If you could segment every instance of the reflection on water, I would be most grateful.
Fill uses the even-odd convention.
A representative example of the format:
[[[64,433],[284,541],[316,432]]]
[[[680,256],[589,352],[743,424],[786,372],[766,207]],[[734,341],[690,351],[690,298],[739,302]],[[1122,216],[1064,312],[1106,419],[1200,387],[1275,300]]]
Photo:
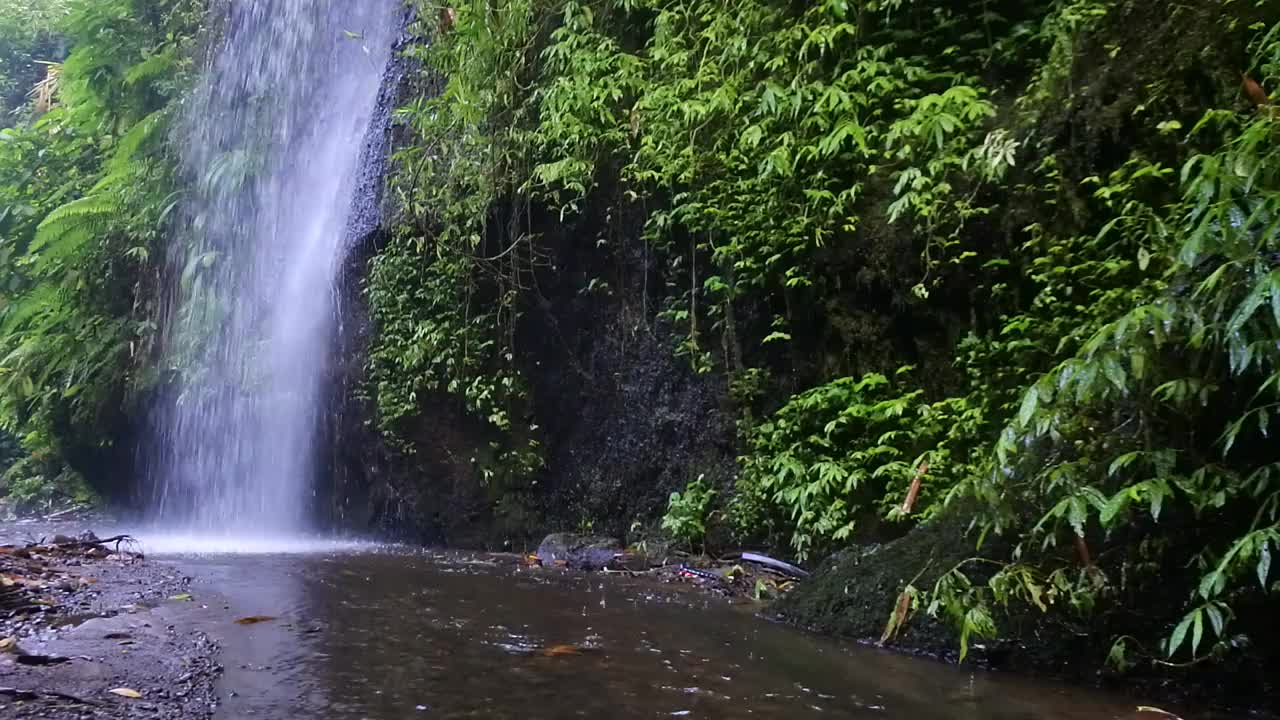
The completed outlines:
[[[224,644],[223,717],[368,719],[433,718],[882,718],[886,720],[1027,720],[1131,718],[1136,705],[1113,697],[959,668],[828,640],[764,622],[739,609],[636,581],[511,568],[474,559],[386,549],[376,552],[169,558],[198,578],[192,592],[207,605],[204,620]],[[238,627],[232,619],[250,615],[275,616],[277,621]]]

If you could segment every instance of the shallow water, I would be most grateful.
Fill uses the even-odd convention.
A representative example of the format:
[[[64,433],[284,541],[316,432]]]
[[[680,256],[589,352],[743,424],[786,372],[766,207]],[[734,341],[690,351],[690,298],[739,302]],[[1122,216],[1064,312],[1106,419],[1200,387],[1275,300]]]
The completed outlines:
[[[747,609],[640,580],[515,567],[486,557],[367,548],[304,554],[181,555],[158,558],[196,577],[192,589],[199,621],[224,644],[221,718],[327,718],[342,720],[421,718],[831,718],[1019,720],[1134,718],[1137,702],[1012,676],[975,671],[818,637],[758,619]],[[270,615],[274,620],[242,626],[235,618]]]

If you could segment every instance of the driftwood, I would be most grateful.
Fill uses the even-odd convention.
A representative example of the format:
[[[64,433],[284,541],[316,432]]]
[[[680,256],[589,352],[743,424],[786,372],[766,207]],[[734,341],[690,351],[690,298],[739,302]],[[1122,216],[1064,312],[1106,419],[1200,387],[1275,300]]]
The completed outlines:
[[[91,536],[87,539],[70,540],[58,542],[55,537],[55,543],[29,545],[27,549],[36,549],[40,547],[50,547],[62,550],[85,549],[98,549],[111,553],[125,555],[133,559],[144,559],[143,553],[120,549],[121,543],[137,543],[136,539],[126,534],[122,534],[103,539]],[[108,548],[107,544],[114,543],[114,548]]]

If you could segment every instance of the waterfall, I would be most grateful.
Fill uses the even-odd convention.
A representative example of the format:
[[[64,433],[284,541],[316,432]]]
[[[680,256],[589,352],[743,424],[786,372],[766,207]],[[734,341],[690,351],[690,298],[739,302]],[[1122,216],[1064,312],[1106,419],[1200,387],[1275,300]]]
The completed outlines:
[[[222,38],[185,113],[178,139],[190,187],[173,244],[173,293],[164,317],[165,367],[173,392],[154,419],[147,460],[153,496],[149,513],[158,525],[189,531],[235,535],[290,535],[306,532],[314,492],[318,429],[322,419],[323,382],[330,362],[336,329],[338,276],[351,242],[352,205],[365,147],[402,14],[399,0],[239,0],[227,4]]]

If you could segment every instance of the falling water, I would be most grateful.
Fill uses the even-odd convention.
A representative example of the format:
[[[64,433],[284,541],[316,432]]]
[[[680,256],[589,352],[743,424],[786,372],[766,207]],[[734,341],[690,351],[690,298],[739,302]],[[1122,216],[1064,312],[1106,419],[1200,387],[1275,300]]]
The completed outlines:
[[[348,226],[362,158],[399,19],[399,0],[239,0],[228,5],[224,37],[189,108],[182,133],[183,165],[194,187],[184,214],[185,241],[174,260],[176,289],[166,319],[166,361],[176,393],[158,417],[151,460],[154,520],[173,529],[233,535],[287,535],[305,532],[313,491],[323,382],[334,342],[337,277],[351,242]]]

